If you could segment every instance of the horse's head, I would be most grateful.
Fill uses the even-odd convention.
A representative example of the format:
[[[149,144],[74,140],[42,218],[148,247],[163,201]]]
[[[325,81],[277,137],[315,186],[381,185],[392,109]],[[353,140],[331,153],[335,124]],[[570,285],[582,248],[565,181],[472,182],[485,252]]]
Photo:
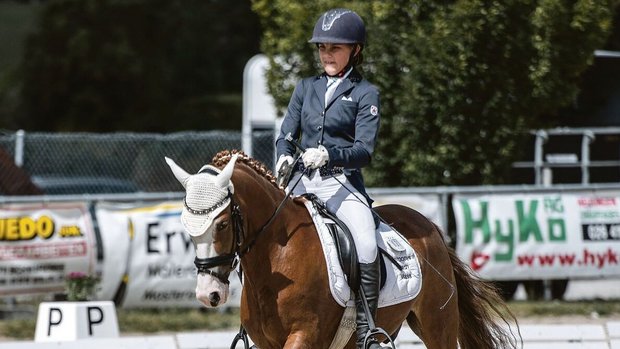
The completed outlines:
[[[191,237],[195,247],[196,253],[195,263],[198,270],[196,294],[197,299],[208,307],[215,307],[226,302],[229,294],[228,276],[236,266],[237,260],[235,247],[241,237],[233,228],[240,218],[236,216],[232,206],[234,188],[231,179],[237,157],[235,153],[223,170],[210,165],[203,166],[197,174],[190,175],[172,160],[165,158],[175,176],[186,190],[186,194],[181,219],[185,229]]]

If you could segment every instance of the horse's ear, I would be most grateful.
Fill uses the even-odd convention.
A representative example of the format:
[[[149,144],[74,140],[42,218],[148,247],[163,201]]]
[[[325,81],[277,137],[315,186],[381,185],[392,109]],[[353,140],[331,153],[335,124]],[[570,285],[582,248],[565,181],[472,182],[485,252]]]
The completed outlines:
[[[220,174],[218,174],[215,180],[215,184],[219,187],[224,189],[228,188],[230,179],[232,176],[233,171],[238,154],[233,154],[229,162],[225,167]]]
[[[187,180],[189,179],[190,175],[183,169],[178,165],[171,159],[167,157],[164,158],[171,169],[174,175],[184,188],[186,187]]]

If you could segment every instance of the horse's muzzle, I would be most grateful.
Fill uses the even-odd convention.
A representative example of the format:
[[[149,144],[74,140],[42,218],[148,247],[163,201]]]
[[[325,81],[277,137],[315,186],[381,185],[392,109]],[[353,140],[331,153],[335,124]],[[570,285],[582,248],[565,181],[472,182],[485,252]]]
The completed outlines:
[[[207,307],[216,307],[226,302],[222,299],[224,295],[217,291],[212,291],[214,292],[210,292],[207,294],[201,294],[197,293],[197,297],[196,297],[201,303]]]
[[[216,307],[226,303],[228,299],[229,291],[229,284],[222,283],[220,280],[207,274],[199,274],[197,278],[196,297],[199,301],[207,307]]]

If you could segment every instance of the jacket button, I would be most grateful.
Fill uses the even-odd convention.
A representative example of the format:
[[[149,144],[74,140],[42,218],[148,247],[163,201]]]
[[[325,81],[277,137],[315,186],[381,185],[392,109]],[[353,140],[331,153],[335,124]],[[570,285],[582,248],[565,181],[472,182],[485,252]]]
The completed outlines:
[[[324,117],[325,116],[325,112],[323,110],[320,114],[321,117]]]
[[[316,129],[320,131],[322,128],[322,126],[317,126]]]

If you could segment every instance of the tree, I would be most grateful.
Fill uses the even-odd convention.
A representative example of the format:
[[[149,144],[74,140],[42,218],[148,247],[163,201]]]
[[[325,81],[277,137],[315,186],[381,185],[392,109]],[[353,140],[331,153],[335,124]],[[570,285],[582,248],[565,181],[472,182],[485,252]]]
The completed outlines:
[[[41,14],[37,32],[28,38],[19,76],[21,87],[20,104],[21,122],[16,126],[32,130],[61,131],[115,131],[119,130],[164,132],[191,129],[240,128],[241,121],[241,73],[248,59],[258,52],[259,30],[256,15],[251,12],[249,1],[155,0],[56,0],[47,2]]]
[[[518,155],[526,131],[533,128],[555,126],[562,120],[558,118],[543,118],[574,99],[580,75],[593,60],[593,51],[603,44],[612,27],[613,12],[619,1],[506,0],[502,1],[467,0],[434,2],[414,0],[341,2],[329,1],[303,4],[280,0],[255,0],[252,7],[260,16],[264,31],[262,49],[271,59],[272,64],[268,75],[270,90],[282,111],[285,107],[295,81],[299,76],[316,74],[317,67],[312,45],[306,44],[316,19],[330,7],[350,7],[365,19],[368,31],[365,74],[382,92],[382,122],[378,149],[366,176],[370,185],[385,186],[499,184],[507,180],[510,165]]]

